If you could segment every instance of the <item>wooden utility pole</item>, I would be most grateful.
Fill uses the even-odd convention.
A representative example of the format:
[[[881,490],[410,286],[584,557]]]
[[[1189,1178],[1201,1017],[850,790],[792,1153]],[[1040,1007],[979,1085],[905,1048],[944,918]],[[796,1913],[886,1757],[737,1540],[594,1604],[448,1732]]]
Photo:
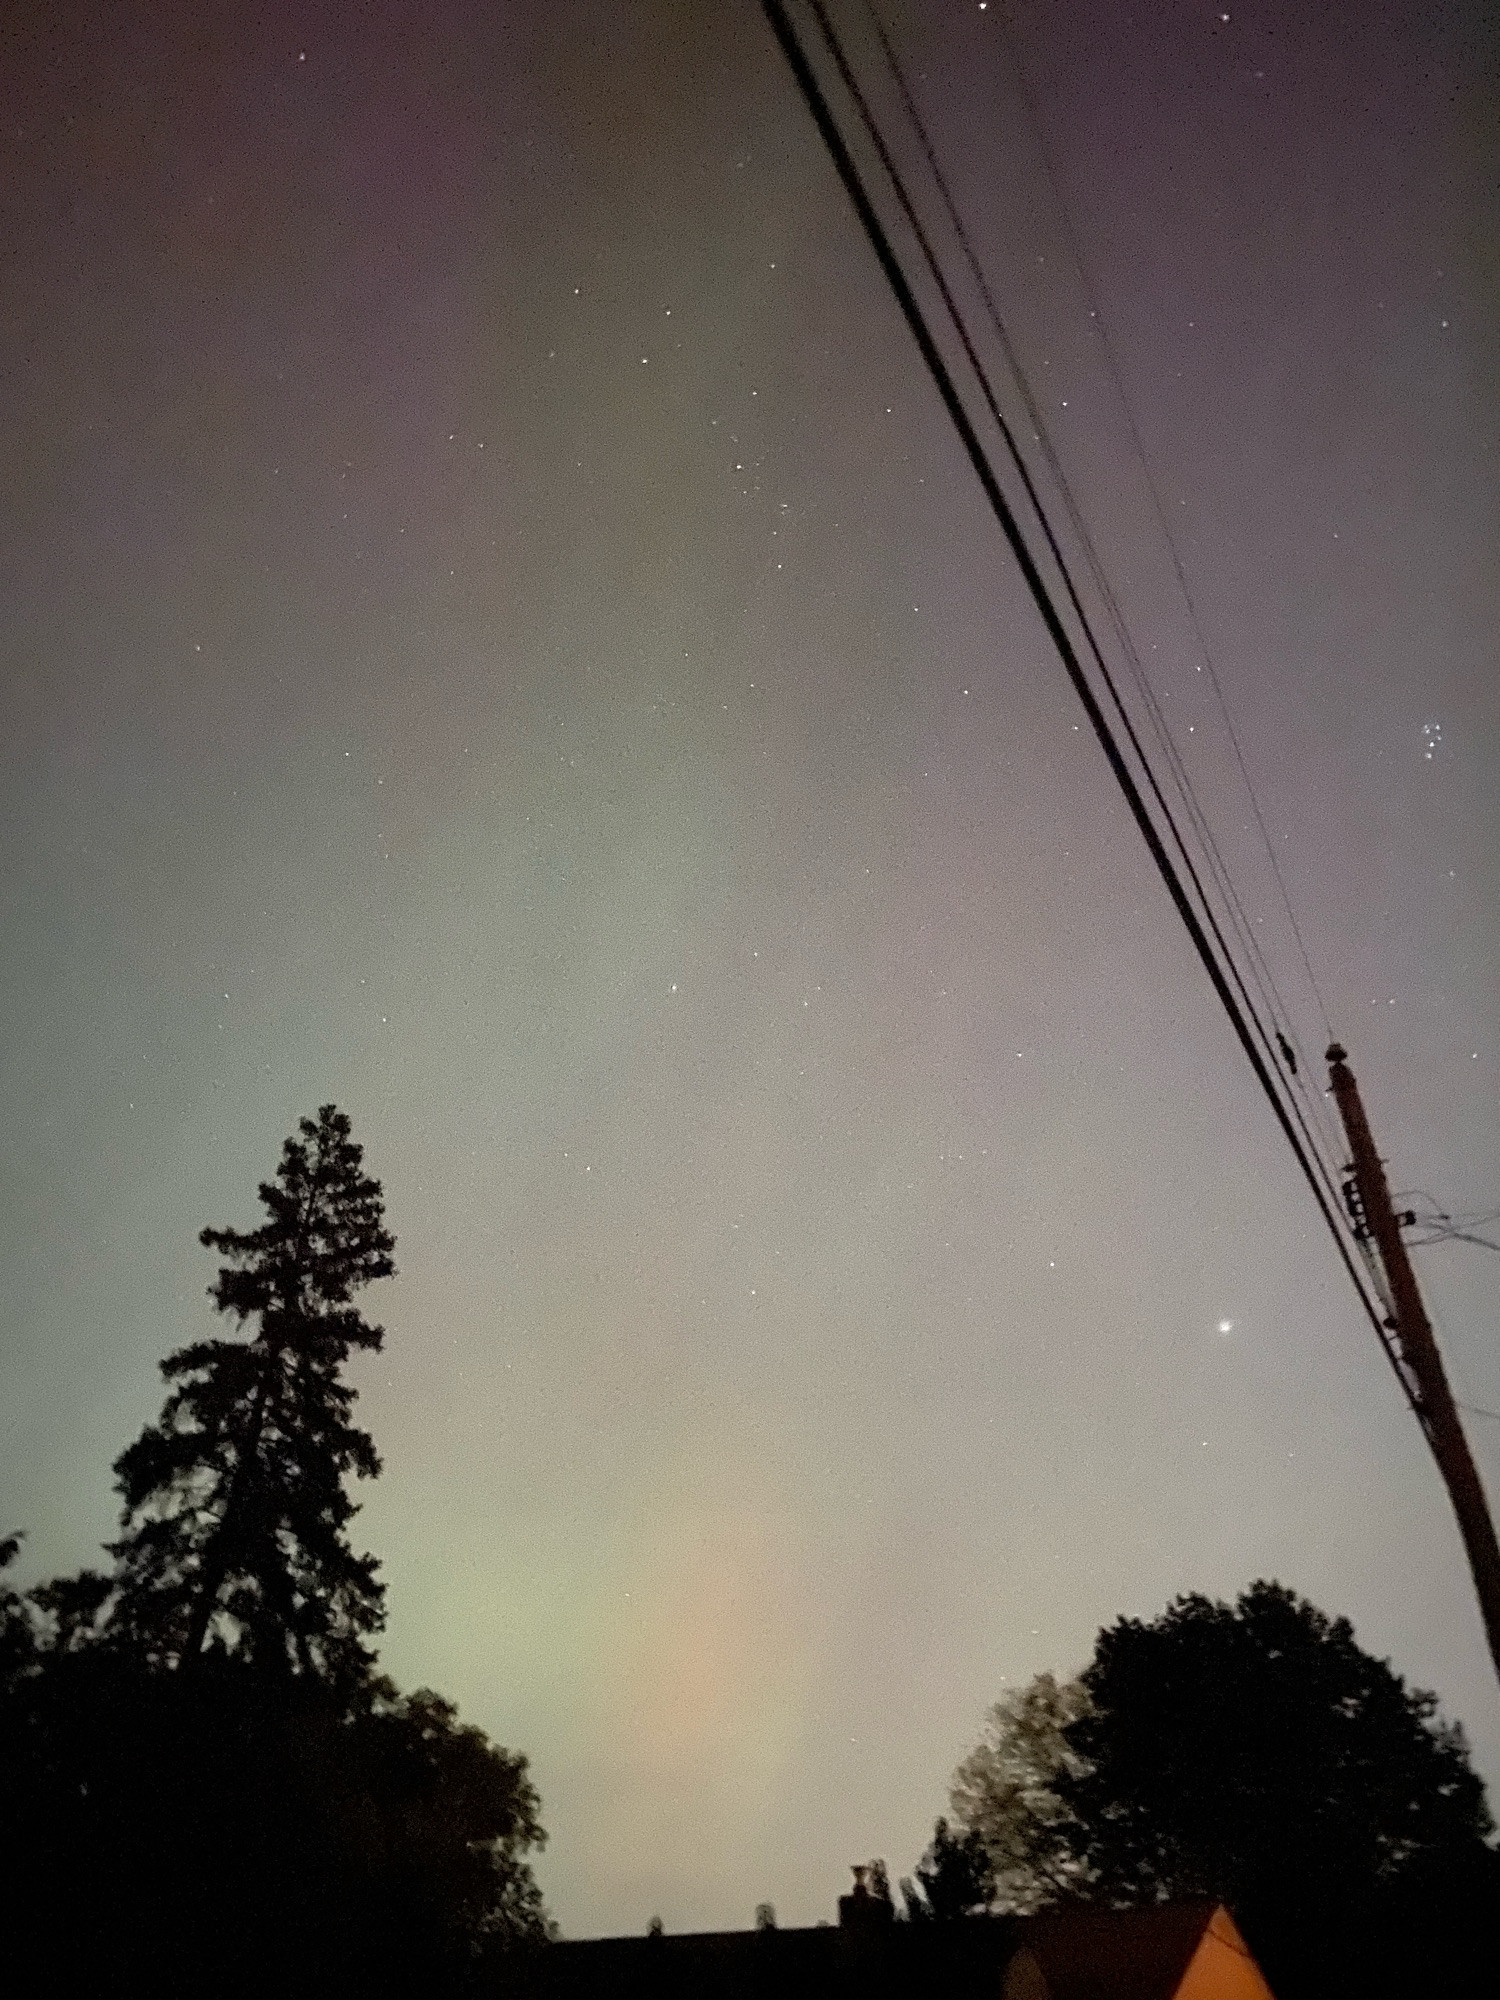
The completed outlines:
[[[1391,1200],[1384,1172],[1345,1050],[1336,1042],[1329,1048],[1330,1084],[1348,1138],[1357,1208],[1353,1218],[1357,1234],[1373,1247],[1383,1271],[1392,1316],[1387,1321],[1428,1441],[1450,1496],[1467,1555],[1496,1672],[1500,1676],[1500,1550],[1482,1482],[1473,1461]]]

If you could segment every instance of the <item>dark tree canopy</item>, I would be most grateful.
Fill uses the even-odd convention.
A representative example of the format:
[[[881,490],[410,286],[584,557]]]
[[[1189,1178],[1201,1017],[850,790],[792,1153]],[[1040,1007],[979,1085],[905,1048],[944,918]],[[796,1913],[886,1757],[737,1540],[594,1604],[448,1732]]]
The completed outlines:
[[[326,2000],[385,1992],[494,1990],[500,1953],[546,1937],[546,1917],[527,1855],[545,1841],[525,1759],[494,1744],[430,1690],[404,1695],[377,1673],[370,1639],[384,1621],[375,1561],[350,1549],[347,1478],[379,1472],[373,1441],[351,1422],[354,1393],[340,1372],[354,1349],[379,1349],[383,1331],[359,1316],[356,1293],[394,1268],[379,1183],[365,1175],[347,1117],[327,1105],[285,1145],[276,1178],[259,1189],[267,1218],[256,1231],[204,1230],[201,1240],[225,1258],[210,1295],[240,1336],[194,1343],[162,1364],[170,1390],[160,1418],[116,1462],[124,1509],[113,1574],[82,1573],[18,1591],[8,1582],[18,1538],[0,1539],[0,1876],[7,1888],[8,1944],[17,1962],[43,1963],[61,1992],[147,1989],[160,1995],[316,1993]]]
[[[983,1737],[954,1772],[950,1797],[956,1823],[983,1846],[991,1869],[994,1899],[1006,1913],[1024,1914],[1078,1894],[1086,1888],[1086,1875],[1075,1850],[1071,1817],[1058,1792],[1058,1777],[1080,1764],[1069,1744],[1070,1727],[1091,1705],[1078,1680],[1060,1682],[1045,1671],[1023,1687],[1009,1691],[989,1710]]]
[[[1493,1826],[1460,1729],[1438,1720],[1436,1696],[1408,1688],[1389,1666],[1359,1648],[1347,1619],[1331,1619],[1281,1585],[1259,1581],[1231,1605],[1185,1595],[1153,1622],[1124,1619],[1101,1632],[1082,1681],[1091,1705],[1065,1732],[1080,1765],[1057,1778],[1081,1861],[1099,1893],[1121,1901],[1208,1894],[1246,1907],[1287,1892],[1341,1894],[1392,1881],[1412,1867],[1438,1865],[1479,1848]]]
[[[7,1688],[15,1682],[32,1662],[35,1648],[33,1626],[26,1600],[4,1576],[19,1556],[22,1537],[16,1533],[0,1539],[0,1689]]]
[[[956,1770],[951,1801],[959,1824],[982,1839],[995,1871],[1001,1908],[1025,1912],[1082,1898],[1124,1905],[1206,1896],[1230,1905],[1279,2000],[1327,2000],[1328,1994],[1360,1994],[1360,2000],[1406,2000],[1433,1991],[1464,2000],[1494,1990],[1492,1910],[1500,1906],[1500,1857],[1487,1842],[1493,1825],[1460,1728],[1441,1721],[1434,1694],[1408,1688],[1390,1666],[1360,1649],[1347,1619],[1332,1619],[1279,1583],[1259,1581],[1231,1604],[1187,1594],[1152,1621],[1124,1618],[1099,1633],[1093,1658],[1077,1680],[1059,1684],[1045,1674],[992,1709],[985,1738]]]
[[[901,1885],[906,1918],[910,1921],[953,1921],[988,1912],[995,1899],[994,1871],[982,1837],[976,1829],[963,1832],[952,1829],[944,1817],[936,1820],[933,1837],[915,1871],[915,1881],[903,1877]]]
[[[424,1689],[407,1696],[375,1677],[354,1706],[312,1676],[269,1676],[216,1650],[191,1674],[150,1668],[115,1646],[99,1645],[47,1660],[0,1700],[0,1751],[5,1757],[5,1813],[0,1818],[0,1862],[7,1890],[7,1940],[17,1960],[46,1964],[58,1991],[254,1995],[277,1991],[337,1996],[404,1991],[457,1993],[499,1953],[545,1936],[545,1911],[526,1856],[544,1841],[526,1761],[459,1722],[450,1704]]]
[[[161,1365],[170,1392],[160,1417],[121,1455],[115,1467],[123,1510],[109,1623],[163,1665],[196,1660],[207,1646],[233,1651],[245,1660],[346,1683],[358,1680],[373,1658],[363,1641],[383,1626],[383,1593],[373,1558],[353,1552],[346,1529],[356,1509],[344,1488],[347,1476],[375,1477],[380,1463],[370,1436],[350,1422],[355,1393],[340,1375],[352,1349],[379,1350],[384,1331],[363,1318],[353,1302],[360,1289],[395,1272],[379,1182],[362,1173],[362,1154],[346,1116],[327,1104],[285,1144],[276,1177],[258,1189],[268,1217],[256,1231],[204,1228],[200,1240],[226,1257],[209,1296],[248,1338],[206,1340],[177,1351]]]

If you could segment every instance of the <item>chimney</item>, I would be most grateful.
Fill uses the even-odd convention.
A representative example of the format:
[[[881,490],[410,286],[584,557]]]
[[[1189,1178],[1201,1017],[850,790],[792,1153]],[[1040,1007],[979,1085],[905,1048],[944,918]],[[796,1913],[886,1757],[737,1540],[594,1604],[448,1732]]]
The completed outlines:
[[[868,1930],[880,1927],[893,1921],[894,1909],[889,1894],[872,1893],[868,1879],[872,1871],[870,1864],[856,1864],[851,1866],[855,1882],[852,1892],[837,1899],[840,1929]]]

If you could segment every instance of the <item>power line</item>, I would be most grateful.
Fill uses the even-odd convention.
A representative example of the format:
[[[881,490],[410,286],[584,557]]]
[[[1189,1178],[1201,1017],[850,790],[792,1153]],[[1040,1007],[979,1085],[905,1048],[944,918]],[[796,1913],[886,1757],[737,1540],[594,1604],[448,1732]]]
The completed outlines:
[[[1337,1218],[1259,1050],[1251,1030],[1142,797],[958,391],[809,62],[782,0],[761,0],[764,11],[952,423],[1141,834],[1259,1083],[1306,1179],[1340,1257],[1413,1411],[1422,1414],[1390,1345],[1386,1328],[1363,1286]]]
[[[1098,328],[1107,368],[1127,423],[1133,447],[1146,481],[1154,512],[1250,803],[1311,990],[1320,1013],[1327,1040],[1334,1039],[1331,1022],[1224,694],[1196,602],[1123,378],[1105,316],[1045,136],[1045,131],[1029,86],[1007,0],[998,5],[1002,35],[1060,217],[1070,253]]]
[[[1298,1119],[1311,1145],[1337,1151],[1323,1102],[1309,1086],[1311,1067],[1207,817],[1198,800],[1186,764],[1161,707],[1059,457],[1025,371],[1015,351],[905,75],[873,0],[864,3],[906,112],[936,184],[950,222],[1032,424],[1033,433],[1047,463],[1102,600],[1185,809],[1203,847],[1209,867],[1268,1013],[1277,1025],[1275,1061],[1278,1055],[1320,1136],[1315,1142],[1303,1118]],[[1136,441],[1136,453],[1149,486],[1151,477],[1116,370],[1115,387]],[[1065,208],[1059,199],[1072,253],[1087,295],[1092,296]],[[1055,181],[1022,75],[1022,92],[1056,196]],[[1207,654],[1203,647],[1226,725],[1238,753],[1238,742]],[[1182,577],[1180,583],[1196,624],[1196,611]],[[1162,526],[1175,562],[1177,553],[1163,519]],[[1152,484],[1152,493],[1161,519],[1160,500]],[[1241,758],[1247,790],[1256,804]],[[1326,1182],[1332,1191],[1334,1176],[1329,1168]],[[1262,1032],[1268,1054],[1272,1040]],[[1290,1030],[1290,1044],[1279,1030]]]
[[[1437,1227],[1436,1233],[1412,1240],[1420,1247],[1431,1247],[1444,1242],[1461,1242],[1500,1253],[1500,1242],[1455,1225]]]
[[[808,0],[825,43],[893,189],[1032,508],[1102,682],[1188,874],[1220,954],[1267,1054],[1276,1062],[1273,1045],[1221,929],[1191,853],[1162,790],[1113,677],[1012,427],[1002,413],[986,370],[927,233],[821,0]],[[1102,594],[1113,613],[1117,634],[1139,680],[1145,680],[1130,634],[1046,432],[1045,423],[955,209],[923,124],[876,12],[868,8],[911,119],[963,242],[1003,351],[1020,388],[1038,440],[1042,442]],[[1336,1212],[1339,1200],[1337,1179],[1294,1097],[1290,1106]],[[1217,849],[1183,770],[1180,781],[1212,858],[1218,860]],[[1236,907],[1232,882],[1225,900]]]
[[[1278,1029],[1273,1039],[1261,1022],[1216,920],[1191,856],[1161,792],[1104,662],[1011,430],[1002,417],[957,306],[862,94],[831,32],[821,0],[809,2],[893,185],[1035,510],[1108,689],[1184,861],[1221,950],[1274,1065],[1279,1059],[1288,1071],[1296,1119],[1319,1165],[1336,1208],[1339,1198],[1332,1158],[1337,1149],[1321,1098],[1309,1087],[1310,1064],[1299,1043],[1294,1051],[1280,1030],[1283,1024],[1296,1042],[1295,1029],[1166,719],[1053,442],[1025,370],[1014,347],[902,67],[873,0],[864,3],[908,120],[914,131],[1062,502],[1195,832],[1266,1009]],[[1234,732],[1220,694],[1226,725]],[[1300,1096],[1308,1116],[1296,1107]],[[1149,468],[1138,450],[1149,483]]]
[[[1244,1008],[1274,1066],[1274,1047],[1218,922],[1192,856],[1119,693],[1012,427],[1005,418],[943,269],[822,1],[808,0],[825,43],[898,201],[1025,491],[1101,679],[1185,867],[1223,961],[1233,979]],[[1130,633],[1048,435],[1046,425],[964,228],[905,78],[874,7],[865,3],[903,100],[989,312],[991,322],[1089,560],[1100,592],[1111,610],[1120,644],[1151,697]],[[1341,1194],[1337,1175],[1305,1117],[1294,1096],[1289,1107],[1321,1178],[1334,1215],[1340,1212]],[[1224,893],[1232,911],[1239,903],[1179,758],[1179,789],[1184,791],[1212,861],[1217,863]],[[1240,910],[1242,932],[1249,937],[1254,975],[1253,938]],[[1170,752],[1177,749],[1160,721]]]
[[[1417,1247],[1429,1247],[1439,1243],[1457,1241],[1500,1253],[1500,1243],[1478,1232],[1500,1220],[1500,1208],[1455,1215],[1442,1209],[1433,1197],[1420,1189],[1396,1198],[1400,1200],[1421,1199],[1429,1204],[1430,1212],[1425,1214],[1409,1211],[1403,1219],[1407,1226],[1421,1229],[1429,1233],[1410,1239]]]

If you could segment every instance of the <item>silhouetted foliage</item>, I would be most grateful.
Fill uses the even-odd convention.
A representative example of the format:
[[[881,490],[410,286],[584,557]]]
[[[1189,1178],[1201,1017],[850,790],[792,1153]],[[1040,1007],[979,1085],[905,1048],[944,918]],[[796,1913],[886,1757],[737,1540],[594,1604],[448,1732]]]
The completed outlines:
[[[0,1688],[7,1688],[30,1663],[34,1648],[32,1625],[24,1598],[4,1577],[17,1560],[23,1537],[17,1533],[0,1539]]]
[[[270,1980],[295,1990],[384,1990],[400,1971],[453,1987],[494,1948],[540,1936],[544,1913],[524,1855],[543,1838],[525,1762],[458,1723],[450,1706],[425,1690],[405,1697],[378,1681],[353,1712],[312,1678],[268,1677],[221,1655],[192,1675],[162,1672],[104,1646],[54,1659],[6,1707],[15,1730],[7,1776],[8,1883],[16,1890],[11,1936],[33,1925],[63,1990],[90,1991],[93,1979],[149,1969],[168,1991],[260,1992]]]
[[[158,1994],[458,1992],[493,1977],[496,1956],[546,1938],[546,1914],[526,1856],[545,1841],[525,1759],[495,1745],[428,1689],[405,1695],[376,1673],[368,1639],[383,1617],[374,1561],[349,1549],[346,1477],[379,1471],[372,1440],[349,1421],[354,1395],[339,1373],[351,1350],[382,1341],[351,1304],[358,1287],[393,1270],[379,1184],[363,1175],[347,1118],[328,1105],[285,1146],[276,1181],[259,1190],[270,1216],[259,1231],[205,1230],[202,1240],[228,1256],[210,1296],[253,1337],[200,1343],[168,1358],[163,1370],[171,1389],[162,1417],[117,1462],[125,1526],[112,1576],[87,1571],[18,1593],[0,1576],[0,1745],[5,1791],[0,1870],[12,1912],[6,1941],[19,1961],[43,1963],[59,1991],[150,1990]],[[0,1544],[0,1573],[16,1556],[15,1538]]]
[[[1434,1990],[1469,1991],[1464,1968],[1479,1945],[1478,1917],[1500,1894],[1489,1813],[1460,1728],[1440,1721],[1435,1695],[1408,1688],[1392,1668],[1361,1650],[1346,1619],[1331,1619],[1281,1585],[1258,1581],[1232,1605],[1184,1595],[1152,1622],[1124,1619],[1104,1630],[1063,1716],[1054,1684],[1028,1718],[1026,1695],[992,1717],[991,1739],[958,1768],[953,1804],[972,1831],[999,1830],[991,1858],[1023,1886],[1028,1841],[1042,1858],[1030,1885],[1033,1907],[1083,1894],[1120,1905],[1208,1895],[1234,1909],[1280,2000],[1336,1985],[1372,1995]]]
[[[914,1872],[916,1880],[902,1878],[901,1887],[907,1921],[951,1921],[987,1913],[994,1901],[995,1887],[993,1872],[983,1839],[977,1831],[955,1832],[944,1817],[936,1820],[933,1838]]]
[[[268,1219],[254,1232],[205,1228],[199,1240],[227,1256],[210,1295],[218,1309],[252,1331],[249,1341],[213,1338],[175,1352],[161,1366],[171,1390],[161,1416],[121,1455],[115,1467],[123,1508],[113,1600],[105,1615],[145,1656],[164,1665],[194,1659],[209,1642],[256,1664],[279,1663],[335,1681],[357,1681],[373,1657],[362,1641],[383,1624],[383,1594],[373,1558],[354,1554],[346,1530],[355,1508],[344,1487],[345,1476],[375,1477],[380,1465],[371,1437],[349,1421],[355,1393],[339,1374],[353,1349],[379,1350],[384,1330],[362,1318],[352,1302],[359,1289],[394,1272],[380,1184],[365,1175],[348,1118],[327,1104],[285,1144],[276,1178],[258,1189]]]
[[[1091,1707],[1065,1730],[1079,1764],[1059,1775],[1055,1789],[1072,1814],[1075,1847],[1099,1894],[1122,1902],[1210,1894],[1247,1905],[1291,1886],[1332,1894],[1389,1882],[1420,1862],[1456,1856],[1481,1844],[1493,1827],[1459,1727],[1438,1721],[1436,1696],[1408,1688],[1389,1666],[1359,1649],[1347,1620],[1332,1620],[1279,1584],[1260,1582],[1231,1606],[1194,1595],[1180,1598],[1154,1622],[1124,1619],[1100,1633],[1093,1659],[1081,1678]]]
[[[955,1771],[950,1800],[957,1824],[981,1842],[990,1862],[996,1900],[1004,1911],[1022,1914],[1082,1891],[1087,1879],[1068,1823],[1071,1815],[1056,1790],[1059,1777],[1082,1766],[1069,1745],[1068,1728],[1088,1710],[1089,1698],[1079,1681],[1060,1682],[1044,1671],[1023,1688],[1007,1694],[990,1709],[982,1739]]]

